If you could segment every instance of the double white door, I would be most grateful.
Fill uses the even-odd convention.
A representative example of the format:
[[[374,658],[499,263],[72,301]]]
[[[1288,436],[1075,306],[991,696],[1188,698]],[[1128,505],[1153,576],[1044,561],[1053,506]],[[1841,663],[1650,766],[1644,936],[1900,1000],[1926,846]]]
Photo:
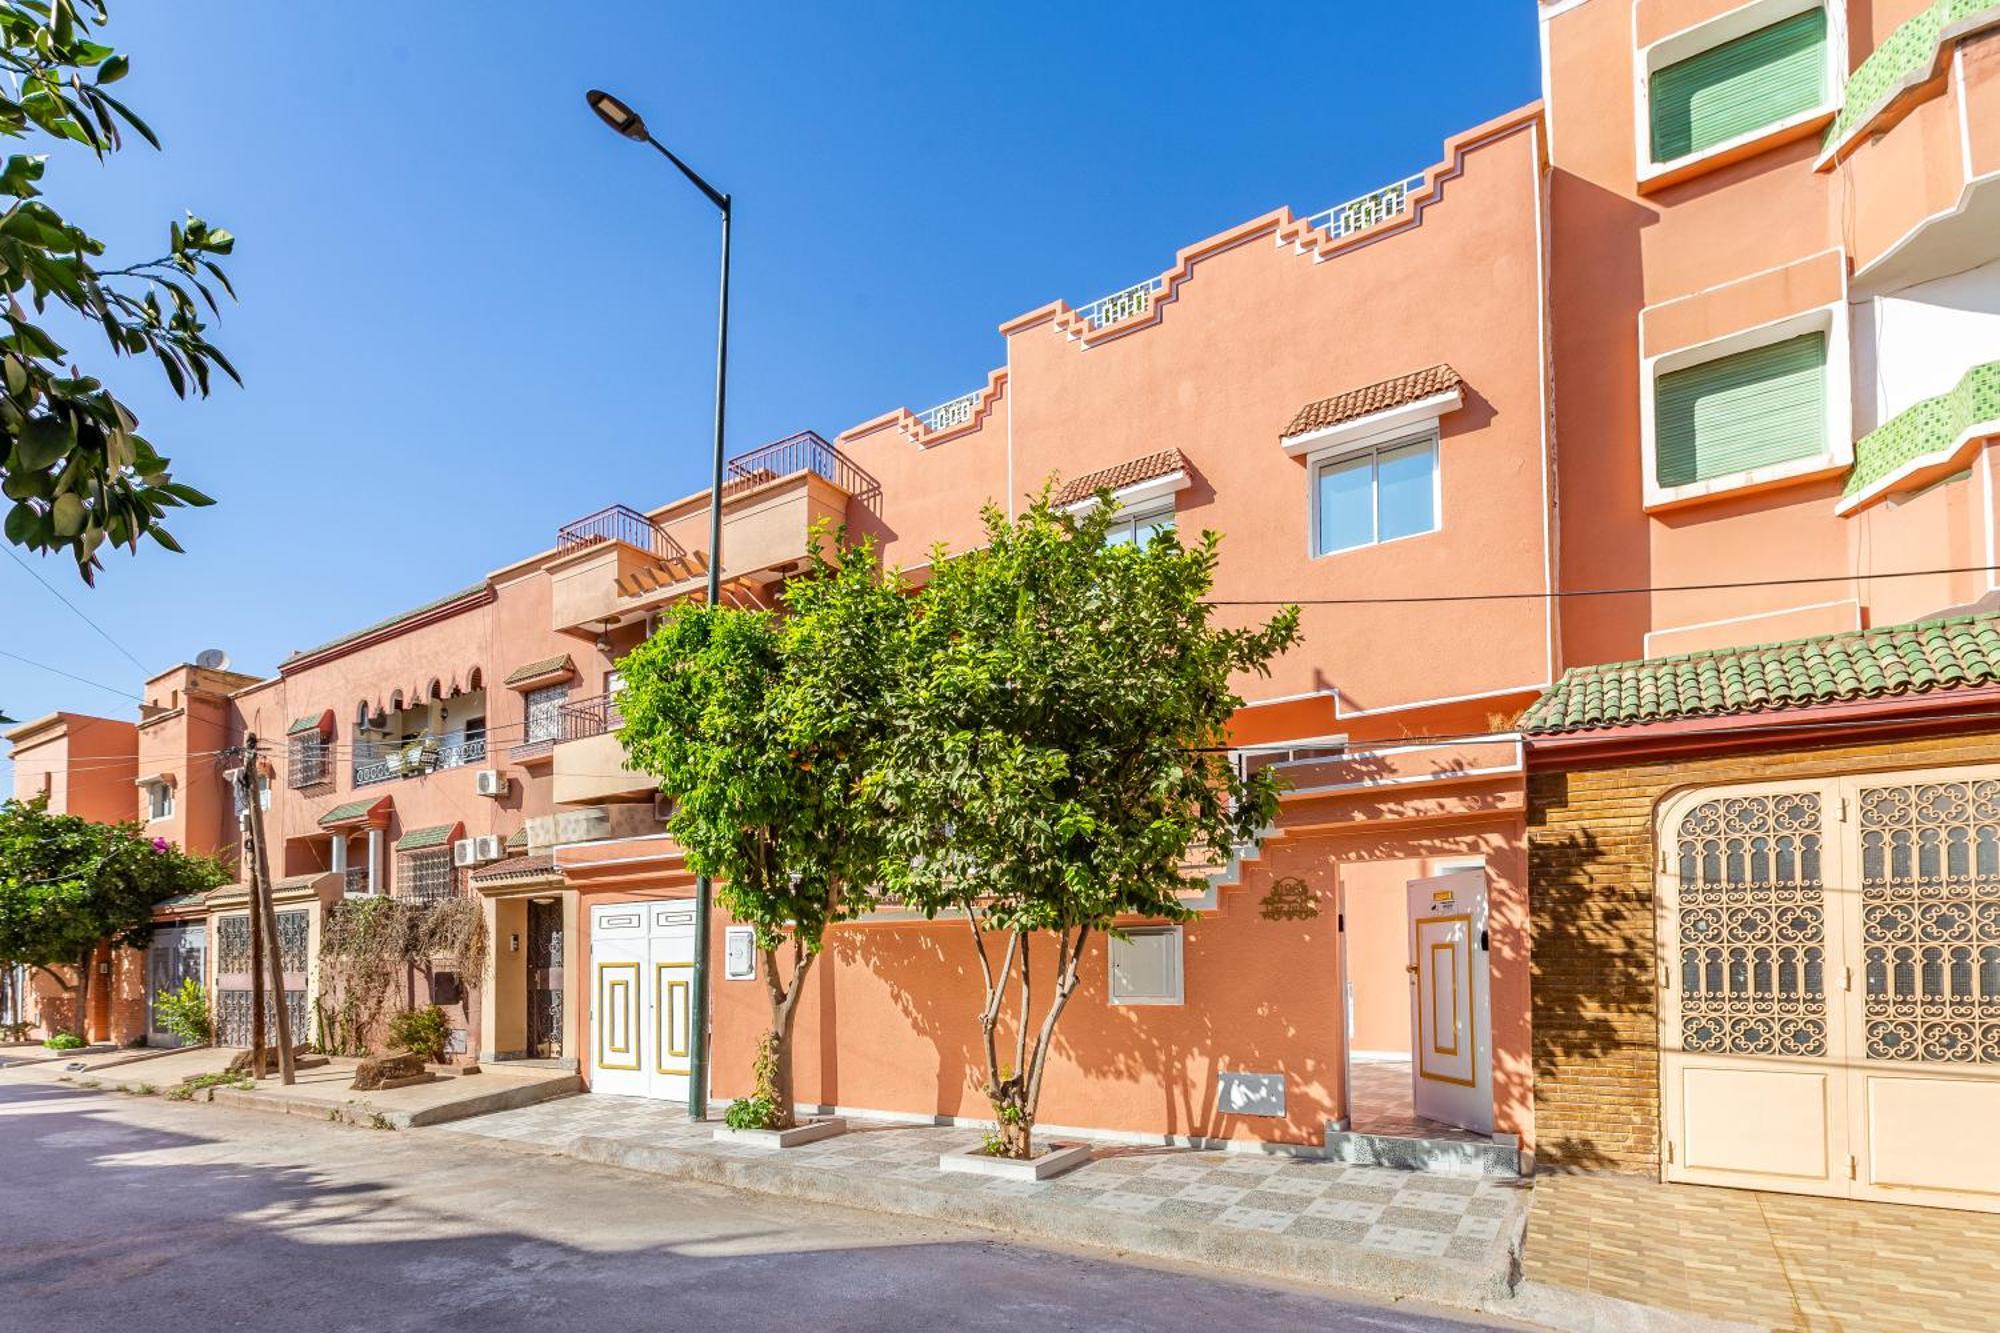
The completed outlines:
[[[590,1012],[592,1089],[597,1092],[684,1100],[688,1097],[692,1043],[691,1010],[694,952],[695,911],[691,902],[677,901],[596,905],[591,912],[592,1003]]]

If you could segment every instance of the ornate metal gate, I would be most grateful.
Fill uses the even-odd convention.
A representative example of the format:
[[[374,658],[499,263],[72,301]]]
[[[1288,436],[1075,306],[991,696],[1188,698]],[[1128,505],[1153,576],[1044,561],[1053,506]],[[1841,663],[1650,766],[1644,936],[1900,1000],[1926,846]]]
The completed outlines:
[[[217,917],[216,999],[218,1042],[221,1046],[247,1048],[251,1043],[250,921],[247,913]],[[309,964],[310,919],[308,909],[298,908],[276,913],[286,1002],[294,1043],[301,1043],[312,1039],[306,1000],[306,975]]]
[[[1669,1178],[2000,1211],[2000,1155],[1985,1149],[1983,1127],[2000,1121],[2000,768],[1887,775],[1695,792],[1663,808],[1660,894],[1662,1091]]]
[[[177,990],[189,979],[205,985],[204,966],[206,947],[206,927],[202,923],[160,927],[156,930],[148,947],[147,968],[147,1042],[148,1046],[175,1047],[183,1045],[183,1040],[162,1028],[157,1011],[159,999],[164,993]]]
[[[561,902],[529,902],[527,912],[527,1044],[530,1055],[541,1058],[560,1058],[563,1054],[563,939]]]

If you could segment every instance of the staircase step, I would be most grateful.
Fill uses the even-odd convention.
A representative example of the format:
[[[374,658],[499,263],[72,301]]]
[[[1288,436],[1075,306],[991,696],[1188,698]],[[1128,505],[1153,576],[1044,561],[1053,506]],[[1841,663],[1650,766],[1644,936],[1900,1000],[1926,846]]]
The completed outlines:
[[[1518,1145],[1489,1139],[1424,1138],[1336,1130],[1329,1126],[1325,1134],[1325,1156],[1339,1162],[1457,1176],[1516,1177],[1522,1171]]]

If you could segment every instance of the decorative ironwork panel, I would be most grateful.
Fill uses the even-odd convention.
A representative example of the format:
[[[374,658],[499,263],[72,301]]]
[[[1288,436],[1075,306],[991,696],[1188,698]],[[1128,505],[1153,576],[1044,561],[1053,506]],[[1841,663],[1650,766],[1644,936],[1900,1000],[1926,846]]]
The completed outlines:
[[[305,973],[308,969],[309,958],[308,945],[310,930],[308,912],[299,908],[276,913],[277,932],[282,971],[286,973]]]
[[[217,920],[217,949],[216,968],[219,975],[242,975],[251,972],[251,950],[248,914],[220,916]]]
[[[563,992],[553,989],[539,989],[528,992],[528,1046],[532,1055],[538,1058],[560,1058],[562,1054],[563,1010]]]
[[[294,789],[306,789],[326,784],[332,781],[331,751],[326,739],[316,731],[291,738],[289,745],[287,772],[289,786]]]
[[[526,713],[524,742],[553,741],[559,734],[561,709],[568,695],[568,686],[556,685],[529,691],[525,697]]]
[[[421,903],[435,903],[457,895],[458,875],[452,864],[452,849],[448,846],[434,851],[404,853],[398,859],[395,893],[398,898]]]
[[[218,990],[217,995],[217,1019],[218,1041],[223,1047],[246,1048],[251,1045],[251,993],[247,990]]]
[[[252,1045],[251,990],[218,990],[216,1008],[218,1044],[227,1048],[248,1048]],[[284,995],[294,1044],[300,1044],[311,1040],[306,992],[302,989],[287,989]],[[276,1045],[275,1024],[267,1011],[266,1043]]]
[[[1824,1056],[1828,1050],[1825,984],[1825,892],[1821,869],[1821,800],[1815,793],[1782,794],[1719,798],[1701,804],[1683,818],[1677,836],[1679,894],[1677,912],[1682,1001],[1682,1047],[1689,1052],[1706,1054]]]
[[[1864,788],[1860,795],[1862,946],[1866,975],[1864,1011],[1867,1059],[2000,1065],[2000,779]]]

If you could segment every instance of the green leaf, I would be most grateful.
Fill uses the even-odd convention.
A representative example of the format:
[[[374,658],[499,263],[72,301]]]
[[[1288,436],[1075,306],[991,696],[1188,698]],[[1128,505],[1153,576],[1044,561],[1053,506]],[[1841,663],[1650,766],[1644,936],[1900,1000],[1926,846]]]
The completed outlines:
[[[88,516],[83,500],[73,492],[57,495],[52,508],[52,524],[57,535],[67,538],[77,537],[83,530]]]
[[[130,67],[129,59],[121,54],[108,58],[98,67],[97,82],[100,86],[118,81],[126,76]]]
[[[10,509],[4,525],[4,535],[9,542],[18,545],[26,545],[39,517],[39,510],[24,502],[18,502]]]
[[[181,545],[166,529],[155,524],[147,529],[148,533],[162,546],[171,551],[184,554],[184,549]]]
[[[75,442],[73,434],[65,422],[51,416],[40,416],[29,420],[18,438],[17,451],[22,466],[29,469],[41,470],[49,468],[69,453]]]

